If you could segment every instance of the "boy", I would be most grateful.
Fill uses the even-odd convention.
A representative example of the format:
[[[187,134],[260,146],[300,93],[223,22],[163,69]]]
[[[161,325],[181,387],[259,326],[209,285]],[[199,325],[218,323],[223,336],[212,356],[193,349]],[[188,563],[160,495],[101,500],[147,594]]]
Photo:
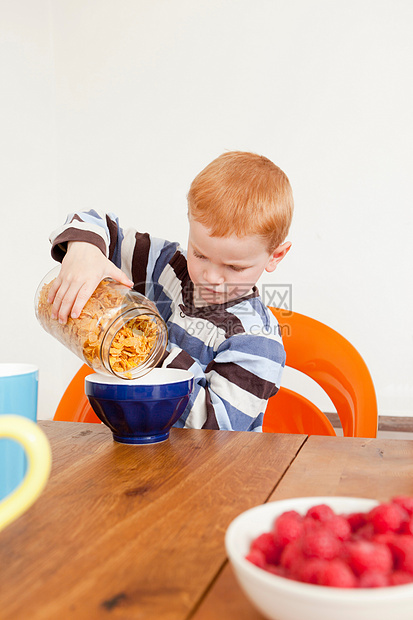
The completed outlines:
[[[49,294],[53,318],[65,323],[68,317],[76,318],[102,278],[110,277],[140,292],[155,302],[168,327],[169,342],[163,366],[188,369],[195,375],[195,387],[187,408],[175,427],[260,431],[268,398],[277,392],[285,360],[285,354],[276,320],[263,303],[255,285],[263,271],[272,272],[290,249],[291,243],[285,242],[293,212],[292,190],[285,174],[267,158],[246,152],[228,152],[220,156],[199,173],[191,185],[188,197],[189,236],[187,254],[178,245],[129,229],[124,231],[113,214],[101,216],[95,212],[70,214],[65,225],[51,234],[52,257],[62,261],[61,271]]]

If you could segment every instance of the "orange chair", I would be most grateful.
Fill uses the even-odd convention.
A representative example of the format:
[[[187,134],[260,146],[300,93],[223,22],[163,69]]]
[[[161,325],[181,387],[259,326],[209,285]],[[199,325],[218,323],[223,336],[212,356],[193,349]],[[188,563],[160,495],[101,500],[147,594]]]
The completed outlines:
[[[60,421],[88,422],[101,423],[99,419],[93,411],[85,394],[84,383],[85,377],[94,372],[88,365],[84,364],[74,376],[64,393],[60,401],[53,419]]]
[[[343,436],[376,438],[378,421],[377,400],[371,376],[364,361],[353,345],[337,332],[323,323],[301,314],[271,307],[270,308],[280,325],[286,354],[286,365],[300,371],[311,378],[322,387],[335,406],[343,429]],[[263,432],[297,433],[327,435],[336,435],[331,423],[321,410],[306,398],[282,386],[276,395],[269,399],[264,417]]]

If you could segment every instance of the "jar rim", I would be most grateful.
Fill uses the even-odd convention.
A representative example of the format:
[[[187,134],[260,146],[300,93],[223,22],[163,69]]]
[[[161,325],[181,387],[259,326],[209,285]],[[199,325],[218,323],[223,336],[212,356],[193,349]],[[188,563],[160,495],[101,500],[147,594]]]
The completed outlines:
[[[122,379],[129,379],[124,374],[130,374],[133,380],[149,372],[153,367],[153,359],[156,358],[156,363],[160,360],[166,348],[168,337],[167,326],[164,320],[157,311],[155,305],[154,309],[146,307],[137,307],[129,308],[115,317],[113,321],[108,325],[103,336],[99,352],[102,365],[108,372]],[[118,372],[112,368],[109,358],[109,352],[116,334],[132,319],[143,315],[147,315],[154,318],[158,329],[163,337],[156,340],[146,359],[135,367],[127,371]]]

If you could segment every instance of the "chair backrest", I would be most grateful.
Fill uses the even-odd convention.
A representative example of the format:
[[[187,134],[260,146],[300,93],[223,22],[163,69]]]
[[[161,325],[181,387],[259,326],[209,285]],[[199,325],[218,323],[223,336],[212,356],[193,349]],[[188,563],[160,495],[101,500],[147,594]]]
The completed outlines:
[[[342,426],[344,436],[355,437],[376,437],[378,420],[377,401],[372,378],[364,361],[352,344],[336,331],[321,322],[296,312],[270,307],[280,325],[287,359],[286,364],[312,378],[326,393],[334,404]],[[332,435],[336,434],[328,418],[309,400],[290,390],[281,387],[278,393],[269,400],[264,416],[263,431],[268,432],[277,432]]]
[[[74,376],[64,393],[60,401],[53,419],[60,421],[88,422],[99,423],[101,422],[92,409],[85,393],[84,384],[85,377],[94,372],[88,365],[84,364]]]

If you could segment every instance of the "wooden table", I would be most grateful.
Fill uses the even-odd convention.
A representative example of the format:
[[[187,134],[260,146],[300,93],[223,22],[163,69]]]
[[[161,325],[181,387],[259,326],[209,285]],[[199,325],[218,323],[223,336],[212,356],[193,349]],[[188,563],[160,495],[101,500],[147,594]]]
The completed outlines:
[[[169,441],[153,446],[127,446],[114,443],[110,432],[104,425],[49,421],[39,423],[50,439],[53,455],[52,475],[43,494],[27,512],[0,534],[0,620],[120,619],[127,620],[261,620],[242,593],[226,560],[224,541],[225,530],[235,516],[252,506],[268,501],[289,497],[319,495],[356,495],[384,500],[397,493],[413,494],[413,441],[356,439],[173,429]]]
[[[43,494],[27,512],[0,534],[0,620],[92,620],[96,618],[176,620],[190,617],[225,564],[224,533],[231,520],[243,510],[267,500],[305,440],[305,436],[294,437],[231,432],[172,429],[169,441],[149,446],[130,446],[114,443],[110,430],[105,425],[49,421],[39,423],[50,439],[53,461],[51,477]]]

